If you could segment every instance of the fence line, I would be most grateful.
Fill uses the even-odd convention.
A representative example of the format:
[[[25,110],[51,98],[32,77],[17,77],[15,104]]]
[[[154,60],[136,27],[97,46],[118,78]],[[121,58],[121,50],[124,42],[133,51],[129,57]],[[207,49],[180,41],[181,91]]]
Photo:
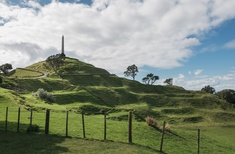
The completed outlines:
[[[132,114],[134,114],[130,111],[128,114],[128,125],[128,142],[130,143],[134,142],[132,140],[132,121],[133,117]],[[50,118],[50,109],[48,109],[46,110],[45,119],[45,134],[49,134]],[[107,140],[107,114],[105,110],[103,113],[104,114],[103,133],[103,140]],[[68,137],[69,135],[69,111],[66,111],[65,126],[65,136]],[[81,114],[82,119],[81,122],[82,128],[83,138],[86,138],[85,116],[83,111]],[[29,126],[27,130],[29,133],[33,131],[32,129],[33,125],[33,111],[34,110],[30,109],[29,124]],[[160,152],[163,152],[163,143],[164,139],[165,129],[166,122],[164,121],[163,125],[162,134],[160,145]],[[8,107],[6,107],[5,118],[5,131],[9,130],[8,129],[9,115],[9,111]],[[19,107],[18,109],[17,124],[17,128],[16,130],[19,134],[20,130],[20,127],[21,111]],[[200,129],[198,129],[197,132],[198,133],[197,136],[198,137],[197,142],[197,153],[199,154],[200,152]]]

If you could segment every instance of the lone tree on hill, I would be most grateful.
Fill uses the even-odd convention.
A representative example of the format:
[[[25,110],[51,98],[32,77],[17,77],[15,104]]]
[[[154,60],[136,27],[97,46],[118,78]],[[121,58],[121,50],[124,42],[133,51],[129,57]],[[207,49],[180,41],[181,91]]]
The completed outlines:
[[[137,76],[138,71],[138,67],[134,64],[130,66],[128,66],[126,71],[124,71],[124,75],[127,76],[131,76],[133,79],[134,81],[135,79],[136,74]]]
[[[56,54],[56,55],[49,56],[46,60],[46,63],[50,64],[48,65],[51,66],[54,71],[57,72],[59,68],[63,65],[63,62],[65,58],[64,55],[60,54]]]
[[[10,72],[8,71],[12,69],[12,65],[8,63],[1,65],[0,68],[0,72],[1,72],[5,75],[7,75],[8,72]]]
[[[200,90],[207,93],[214,94],[215,93],[215,89],[209,85],[205,86],[205,87]]]
[[[173,85],[173,78],[169,78],[165,80],[164,83],[166,83],[168,85]]]
[[[147,84],[151,84],[151,85],[157,80],[159,80],[159,76],[154,76],[154,74],[150,73],[151,74],[147,74],[146,77],[143,78],[142,81],[143,82]]]

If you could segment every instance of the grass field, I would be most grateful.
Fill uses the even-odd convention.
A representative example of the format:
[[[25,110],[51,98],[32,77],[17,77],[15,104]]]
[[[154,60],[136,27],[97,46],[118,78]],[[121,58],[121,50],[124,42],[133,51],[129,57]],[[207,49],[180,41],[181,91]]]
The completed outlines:
[[[59,145],[64,146],[69,144],[67,153],[76,151],[76,147],[80,147],[79,142],[84,142],[83,144],[84,148],[91,146],[94,148],[94,153],[103,153],[105,150],[110,149],[110,153],[116,153],[120,152],[118,147],[123,144],[128,147],[129,146],[128,141],[128,124],[127,120],[118,121],[116,120],[108,120],[116,115],[110,114],[107,117],[107,141],[103,142],[104,137],[103,115],[85,115],[86,140],[82,141],[83,135],[81,115],[71,112],[69,113],[68,138],[65,138],[66,132],[66,112],[51,112],[50,123],[50,131],[48,136],[44,135],[45,119],[45,112],[35,112],[33,114],[33,125],[37,124],[41,130],[37,133],[32,133],[34,138],[38,138],[38,142],[34,141],[35,144],[40,142],[40,140],[44,140],[49,136],[51,136],[52,140],[55,135],[59,139],[63,139]],[[208,127],[199,127],[191,125],[182,127],[172,125],[171,132],[166,132],[164,140],[163,149],[164,153],[197,153],[197,128],[201,128],[201,153],[233,153],[235,149],[233,145],[235,136],[234,126],[228,126],[224,127],[220,126]],[[138,122],[134,119],[133,124],[133,142],[135,146],[143,147],[138,150],[132,147],[138,153],[155,153],[160,150],[161,132],[149,126],[144,122]],[[8,108],[9,112],[8,119],[8,131],[5,133],[5,114],[4,110],[1,110],[0,128],[2,135],[11,134],[12,138],[24,136],[30,138],[30,135],[26,133],[30,121],[29,117],[31,112],[22,109],[21,116],[20,133],[12,133],[17,131],[17,108]],[[20,147],[18,145],[19,151],[23,151],[26,146]],[[42,147],[42,152],[45,145],[43,142],[38,148]],[[135,153],[135,151],[129,150],[125,153]],[[31,150],[37,150],[34,144]],[[2,142],[10,143],[10,141],[6,142],[6,137]],[[27,142],[24,144],[29,144],[32,142]],[[92,153],[88,149],[87,153]],[[117,149],[113,147],[111,146],[117,146]],[[99,147],[101,143],[103,147]],[[62,151],[62,153],[66,153],[66,151]],[[5,144],[1,144],[2,147]],[[86,153],[85,149],[84,153]]]
[[[172,130],[166,133],[164,138],[163,151],[170,154],[181,153],[179,154],[197,153],[197,131],[200,127],[201,133],[201,145],[200,149],[201,153],[217,153],[225,154],[235,153],[234,141],[235,135],[235,107],[213,95],[197,91],[189,91],[177,86],[144,85],[136,81],[132,81],[109,74],[106,70],[99,68],[93,66],[71,58],[66,58],[65,65],[60,68],[59,75],[45,67],[44,62],[40,62],[27,67],[27,71],[19,69],[8,78],[4,76],[0,89],[0,153],[95,153],[159,153],[161,137],[161,131],[149,126],[145,123],[145,118],[148,116],[154,117],[162,128],[163,120],[170,124]],[[54,102],[48,102],[36,98],[31,94],[41,88],[51,93],[54,98]],[[128,112],[133,111],[133,144],[128,144]],[[30,110],[33,110],[33,114],[32,125],[39,125],[39,132],[28,134],[26,132],[30,122]],[[47,108],[51,110],[49,135],[44,135],[45,128],[45,113]],[[104,136],[103,129],[104,117],[99,111],[103,109],[107,109],[107,140],[103,142]],[[85,117],[86,139],[83,139],[82,120],[81,112],[85,112]],[[37,79],[32,76],[36,76],[35,71],[46,72],[49,77]],[[16,133],[17,129],[18,108],[21,107],[20,124],[20,133]],[[66,139],[66,111],[69,111],[68,136]],[[8,107],[8,116],[7,131],[5,131],[6,107]],[[33,78],[26,78],[23,76],[30,76]]]
[[[129,144],[109,141],[101,141],[89,139],[71,138],[67,138],[59,136],[52,135],[46,136],[48,135],[26,134],[1,131],[0,132],[0,138],[1,136],[0,145],[0,153],[3,154],[46,154],[70,153],[93,154],[99,154],[103,153],[108,154],[117,154],[121,153],[130,154],[143,154],[160,153],[153,149],[143,146],[133,144]]]

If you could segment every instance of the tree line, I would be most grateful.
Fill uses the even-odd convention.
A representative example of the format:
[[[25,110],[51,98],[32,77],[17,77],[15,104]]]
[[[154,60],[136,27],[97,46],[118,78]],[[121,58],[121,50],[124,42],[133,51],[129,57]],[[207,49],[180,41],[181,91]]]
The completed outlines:
[[[134,81],[135,79],[135,77],[139,71],[138,72],[138,67],[134,64],[129,66],[128,66],[126,70],[125,72],[124,70],[124,75],[128,77],[129,76],[133,78]],[[152,74],[154,73],[150,73],[145,76],[147,77],[142,78],[142,82],[149,85],[153,85],[154,82],[160,79],[159,76]],[[166,83],[168,85],[173,85],[173,78],[169,78],[165,80],[164,83]]]
[[[214,94],[220,98],[225,100],[230,103],[235,104],[235,90],[231,89],[225,89],[220,91],[216,93],[216,92],[215,88],[214,88],[209,85],[207,85],[201,89],[201,91],[207,93]],[[127,67],[126,71],[124,71],[124,75],[128,77],[132,77],[134,81],[138,71],[138,67],[134,64]],[[155,81],[160,79],[159,76],[152,74],[154,73],[150,73],[145,76],[147,77],[142,78],[142,82],[149,85],[153,85],[153,84]],[[168,85],[173,85],[173,78],[169,78],[164,81],[164,83],[166,83]]]

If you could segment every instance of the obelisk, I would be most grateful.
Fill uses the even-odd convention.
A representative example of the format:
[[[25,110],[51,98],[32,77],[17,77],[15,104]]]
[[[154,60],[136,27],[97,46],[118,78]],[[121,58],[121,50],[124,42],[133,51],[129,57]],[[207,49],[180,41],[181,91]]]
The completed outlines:
[[[64,36],[62,36],[62,54],[64,54]]]
[[[62,36],[62,45],[61,54],[64,58],[65,57],[64,50],[64,36]]]

